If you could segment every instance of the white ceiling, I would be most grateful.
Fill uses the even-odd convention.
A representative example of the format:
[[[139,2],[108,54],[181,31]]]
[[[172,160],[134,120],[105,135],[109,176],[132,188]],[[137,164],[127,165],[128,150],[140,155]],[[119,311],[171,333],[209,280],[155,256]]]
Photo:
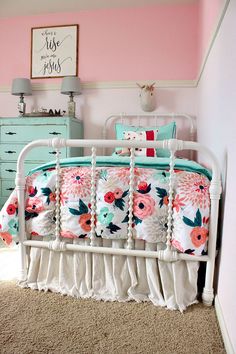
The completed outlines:
[[[11,17],[20,16],[37,15],[49,13],[70,12],[85,10],[89,10],[107,8],[137,7],[140,6],[151,5],[160,3],[164,4],[173,3],[191,3],[199,0],[0,0],[0,18],[4,18]]]

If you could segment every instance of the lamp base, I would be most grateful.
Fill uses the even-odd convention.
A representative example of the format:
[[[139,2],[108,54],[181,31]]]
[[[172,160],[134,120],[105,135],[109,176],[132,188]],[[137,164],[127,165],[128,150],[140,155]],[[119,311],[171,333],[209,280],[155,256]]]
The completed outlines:
[[[68,116],[71,117],[75,117],[75,102],[73,101],[69,101],[68,104]]]
[[[18,106],[19,115],[22,116],[25,114],[26,108],[26,104],[24,102],[20,102],[19,101]]]

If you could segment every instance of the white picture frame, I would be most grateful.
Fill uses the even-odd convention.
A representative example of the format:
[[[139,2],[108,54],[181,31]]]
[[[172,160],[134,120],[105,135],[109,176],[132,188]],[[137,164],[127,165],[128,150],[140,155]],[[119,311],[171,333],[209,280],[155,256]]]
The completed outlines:
[[[75,24],[76,25],[65,25],[45,27],[39,27],[31,28],[31,79],[51,78],[55,78],[67,76],[78,76],[78,43],[79,25]]]

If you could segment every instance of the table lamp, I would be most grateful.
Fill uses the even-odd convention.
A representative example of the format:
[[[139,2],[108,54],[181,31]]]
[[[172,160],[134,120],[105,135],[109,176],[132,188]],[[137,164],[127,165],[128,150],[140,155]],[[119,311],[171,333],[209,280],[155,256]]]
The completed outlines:
[[[20,101],[18,105],[18,108],[20,116],[24,116],[26,111],[26,105],[24,101],[24,96],[32,95],[32,89],[30,80],[26,78],[14,78],[12,82],[12,86],[11,91],[12,95],[15,95],[20,96]]]
[[[61,93],[64,94],[69,95],[70,98],[68,104],[68,116],[73,117],[75,117],[76,106],[75,103],[73,99],[74,95],[78,95],[81,94],[81,88],[80,79],[77,77],[64,77],[62,81],[61,89]]]

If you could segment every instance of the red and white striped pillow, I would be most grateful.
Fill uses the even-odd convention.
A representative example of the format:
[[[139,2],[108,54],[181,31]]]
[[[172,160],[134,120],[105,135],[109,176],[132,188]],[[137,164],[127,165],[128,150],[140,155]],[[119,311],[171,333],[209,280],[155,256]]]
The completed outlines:
[[[124,131],[123,134],[123,139],[121,140],[127,140],[146,141],[156,141],[158,130],[149,130],[147,131]],[[156,150],[153,148],[135,148],[135,156],[141,156],[156,157]]]

